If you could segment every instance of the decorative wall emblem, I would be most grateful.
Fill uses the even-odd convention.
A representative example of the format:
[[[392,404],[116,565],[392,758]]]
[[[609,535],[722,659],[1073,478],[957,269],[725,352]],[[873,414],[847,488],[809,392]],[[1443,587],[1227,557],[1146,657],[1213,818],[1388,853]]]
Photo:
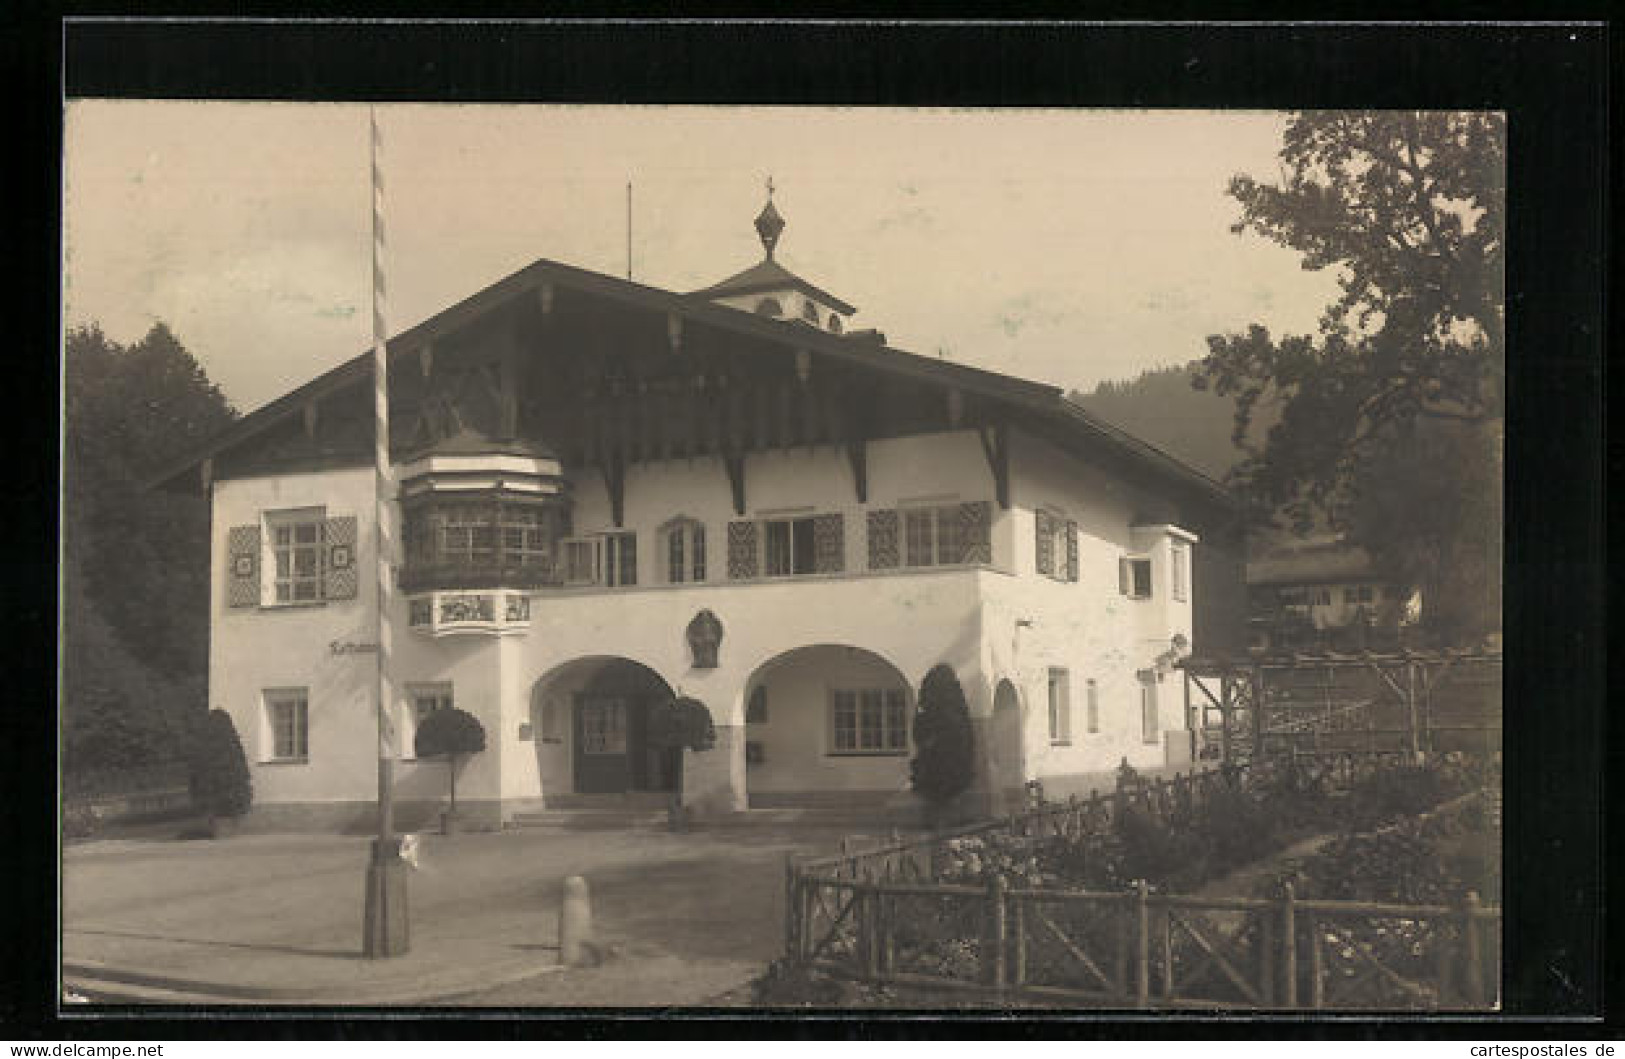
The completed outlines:
[[[488,595],[455,595],[440,598],[440,619],[442,623],[459,622],[491,622],[495,621],[493,596]]]
[[[505,622],[528,622],[530,618],[530,597],[518,594],[510,594],[506,596],[505,611]]]
[[[351,547],[347,545],[334,545],[330,551],[330,567],[336,570],[347,570],[353,565],[353,555]]]
[[[235,557],[233,565],[233,573],[236,578],[252,578],[255,574],[255,563],[252,555],[243,554]]]
[[[722,624],[708,608],[697,613],[688,625],[686,633],[692,655],[694,668],[716,668],[718,651],[723,634]]]

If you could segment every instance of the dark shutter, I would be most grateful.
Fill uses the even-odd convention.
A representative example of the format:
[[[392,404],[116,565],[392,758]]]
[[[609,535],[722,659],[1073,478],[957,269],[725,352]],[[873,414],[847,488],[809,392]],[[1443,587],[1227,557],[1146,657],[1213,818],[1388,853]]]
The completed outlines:
[[[1130,596],[1132,588],[1132,576],[1130,568],[1130,560],[1123,556],[1119,561],[1119,590],[1121,595]]]
[[[845,546],[844,541],[844,517],[838,514],[817,515],[813,520],[814,548],[814,571],[820,573],[836,573],[844,571]]]
[[[1075,582],[1079,580],[1079,547],[1077,533],[1077,522],[1069,520],[1065,523],[1066,541],[1066,581]]]
[[[987,501],[961,503],[959,510],[962,546],[961,562],[972,564],[986,564],[992,562],[990,529],[991,523],[991,503]]]
[[[1052,517],[1046,512],[1038,510],[1035,514],[1036,540],[1036,565],[1038,574],[1053,575],[1054,567]]]
[[[354,599],[357,594],[357,519],[353,516],[325,518],[323,534],[323,598],[328,599]]]
[[[257,606],[261,603],[260,570],[260,528],[256,524],[229,528],[227,549],[227,594],[229,607],[246,607]]]
[[[868,564],[871,569],[891,569],[899,566],[898,530],[899,526],[898,512],[894,510],[878,510],[867,513],[867,536]]]
[[[757,523],[753,521],[733,521],[728,524],[728,577],[733,580],[758,577]]]

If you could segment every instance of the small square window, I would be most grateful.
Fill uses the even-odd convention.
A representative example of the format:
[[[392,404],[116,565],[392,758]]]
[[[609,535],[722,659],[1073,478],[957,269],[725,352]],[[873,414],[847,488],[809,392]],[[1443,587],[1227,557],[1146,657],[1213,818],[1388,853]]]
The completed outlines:
[[[1120,561],[1119,575],[1120,593],[1132,599],[1149,599],[1152,595],[1152,576],[1151,559],[1144,557],[1123,557]]]

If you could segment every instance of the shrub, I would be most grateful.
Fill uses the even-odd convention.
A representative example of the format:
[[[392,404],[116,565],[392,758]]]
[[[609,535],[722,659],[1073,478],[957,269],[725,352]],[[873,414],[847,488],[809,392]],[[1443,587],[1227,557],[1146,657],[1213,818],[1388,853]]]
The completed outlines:
[[[252,784],[243,748],[230,715],[217,707],[207,714],[194,740],[189,766],[189,786],[192,802],[200,811],[211,817],[238,817],[247,814],[252,800]]]
[[[470,754],[481,752],[486,748],[486,736],[481,722],[471,714],[455,707],[446,707],[432,711],[418,726],[414,741],[414,753],[418,758],[447,757],[450,779],[450,809],[455,814],[456,807],[455,792],[456,776],[460,759]]]
[[[1348,810],[1344,818],[1345,825],[1354,830],[1364,830],[1401,817],[1416,815],[1427,811],[1463,789],[1450,782],[1440,770],[1428,767],[1404,766],[1399,768],[1379,769],[1364,777],[1350,788],[1348,799]]]
[[[910,766],[911,788],[927,801],[940,806],[969,788],[974,774],[974,734],[964,692],[953,670],[940,663],[928,673],[922,682],[913,723],[913,736],[916,752]]]

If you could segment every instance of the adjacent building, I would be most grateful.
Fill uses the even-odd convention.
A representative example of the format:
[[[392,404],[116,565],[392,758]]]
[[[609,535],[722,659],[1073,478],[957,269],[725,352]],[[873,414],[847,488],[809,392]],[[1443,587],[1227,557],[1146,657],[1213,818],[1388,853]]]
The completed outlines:
[[[1202,601],[1240,599],[1241,547],[1235,508],[1216,483],[1072,406],[1056,387],[889,348],[880,332],[853,327],[856,307],[789,272],[774,256],[784,222],[770,202],[756,222],[766,254],[760,263],[699,293],[668,292],[542,259],[390,340],[390,418],[400,534],[393,613],[385,614],[398,699],[386,708],[404,758],[395,780],[405,826],[440,802],[446,765],[410,760],[414,725],[450,704],[482,719],[489,749],[468,759],[458,779],[459,805],[490,827],[552,807],[673,786],[675,761],[648,745],[648,709],[675,694],[699,698],[714,715],[717,747],[682,761],[684,800],[701,814],[777,806],[907,802],[911,711],[922,676],[942,662],[959,676],[981,736],[977,792],[998,802],[1035,779],[1062,793],[1106,776],[1122,758],[1147,769],[1178,762],[1189,740],[1174,662],[1212,630],[1242,625]],[[369,814],[376,782],[373,394],[370,358],[362,355],[258,410],[162,477],[167,488],[206,490],[213,506],[210,699],[233,716],[253,768],[257,818],[266,826],[342,826]]]

